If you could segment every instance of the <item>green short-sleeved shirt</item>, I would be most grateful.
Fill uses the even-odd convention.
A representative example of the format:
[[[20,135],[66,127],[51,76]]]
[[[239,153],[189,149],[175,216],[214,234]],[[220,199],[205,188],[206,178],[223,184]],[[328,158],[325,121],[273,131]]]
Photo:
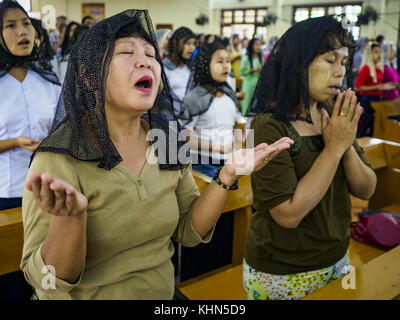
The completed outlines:
[[[27,280],[35,289],[40,299],[172,299],[174,290],[174,272],[171,260],[174,250],[171,237],[185,246],[194,246],[201,242],[209,242],[213,233],[213,229],[202,239],[192,226],[191,209],[194,202],[199,196],[199,192],[191,173],[191,167],[178,171],[160,170],[156,156],[152,152],[138,178],[120,163],[109,171],[97,167],[98,162],[80,161],[66,155],[46,152],[35,156],[28,174],[32,171],[47,172],[68,182],[88,198],[87,221],[87,255],[84,268],[76,284],[71,284],[56,277],[56,289],[43,288],[43,280],[47,273],[42,273],[45,265],[41,253],[41,247],[49,229],[50,215],[39,208],[35,203],[33,194],[25,188],[23,198],[24,245],[21,266]]]
[[[267,166],[251,175],[255,211],[253,215],[247,238],[245,253],[245,260],[252,267],[262,272],[281,275],[321,269],[332,265],[338,261],[346,254],[350,240],[349,229],[351,221],[351,203],[343,165],[341,161],[330,186],[320,202],[300,223],[296,229],[284,228],[277,224],[270,214],[269,210],[288,200],[293,196],[298,182],[309,170],[324,147],[323,135],[313,136],[299,136],[297,132],[289,122],[277,120],[270,114],[262,114],[254,118],[250,127],[254,129],[255,145],[264,142],[270,144],[285,136],[292,138],[295,142],[290,149],[283,151],[272,160]],[[364,156],[363,151],[356,141],[353,145],[357,153],[365,164],[369,165]]]

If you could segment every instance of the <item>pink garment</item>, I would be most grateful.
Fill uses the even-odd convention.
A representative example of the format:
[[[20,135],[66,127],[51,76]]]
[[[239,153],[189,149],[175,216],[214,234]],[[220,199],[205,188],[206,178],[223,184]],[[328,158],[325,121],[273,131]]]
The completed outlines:
[[[263,61],[265,62],[270,54],[271,53],[266,53],[263,57]]]
[[[383,83],[392,82],[396,83],[399,82],[400,78],[398,72],[397,74],[397,70],[386,65],[384,67],[384,72]],[[399,94],[398,90],[387,90],[383,91],[382,90],[382,94],[383,100],[393,100],[398,98]]]

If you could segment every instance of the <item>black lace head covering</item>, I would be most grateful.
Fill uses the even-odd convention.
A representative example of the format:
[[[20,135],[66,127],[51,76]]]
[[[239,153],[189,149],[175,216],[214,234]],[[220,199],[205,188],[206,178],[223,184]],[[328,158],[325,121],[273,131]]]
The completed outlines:
[[[168,42],[168,56],[169,60],[175,64],[177,66],[182,62],[183,62],[187,64],[190,62],[188,60],[183,58],[182,56],[184,48],[180,43],[180,42],[183,38],[183,43],[185,43],[189,40],[196,37],[195,36],[195,35],[189,28],[185,27],[181,27],[176,30],[173,33],[171,37]]]
[[[194,85],[209,85],[215,87],[217,91],[222,85],[223,83],[215,81],[212,77],[210,69],[210,65],[212,57],[215,52],[219,50],[226,50],[226,48],[221,42],[215,42],[211,44],[206,44],[201,47],[200,48],[194,62]]]
[[[176,160],[176,152],[186,143],[179,141],[178,136],[182,129],[174,114],[170,91],[162,65],[151,20],[146,10],[127,10],[100,22],[83,33],[72,49],[63,86],[62,94],[65,107],[61,104],[58,105],[54,122],[49,136],[40,145],[35,152],[52,152],[66,154],[83,161],[99,161],[98,168],[110,169],[123,160],[110,138],[105,113],[105,87],[109,68],[113,55],[116,39],[131,36],[141,37],[153,45],[156,53],[156,58],[161,67],[161,80],[163,88],[156,98],[152,108],[147,113],[150,129],[157,129],[162,131],[166,138],[165,145],[161,145],[157,152],[160,169],[176,170],[184,168],[187,164]],[[150,130],[152,141],[158,142],[159,137],[154,135],[155,130]],[[169,149],[176,151],[168,153]]]
[[[25,67],[33,70],[39,74],[43,78],[55,84],[60,85],[58,78],[52,70],[48,62],[44,59],[40,59],[42,52],[35,44],[30,55],[24,56],[16,56],[11,53],[7,47],[3,35],[3,20],[5,12],[9,9],[18,9],[22,11],[28,17],[29,17],[27,13],[22,6],[15,1],[9,0],[5,0],[0,3],[0,32],[1,40],[2,44],[0,44],[0,77],[2,77],[8,73],[9,73],[12,68],[17,67]]]
[[[302,120],[312,123],[309,108],[308,68],[315,57],[331,50],[335,50],[344,46],[349,48],[349,58],[346,68],[346,76],[347,86],[351,88],[351,70],[354,42],[350,33],[342,27],[342,23],[333,15],[310,19],[297,23],[288,30],[278,41],[262,69],[251,104],[250,115],[253,115],[266,112],[273,113],[275,118],[286,120]],[[302,101],[308,114],[305,118],[300,115],[301,110],[300,105]]]
[[[212,78],[210,67],[211,60],[214,53],[219,50],[226,50],[226,46],[222,43],[217,41],[211,44],[206,44],[201,47],[195,59],[194,66],[194,78],[195,88],[188,92],[184,99],[184,101],[188,115],[187,119],[191,121],[193,117],[201,114],[207,111],[211,105],[214,97],[215,97],[218,91],[224,93],[231,98],[239,112],[240,110],[240,105],[236,96],[236,92],[231,88],[227,82],[218,82]]]

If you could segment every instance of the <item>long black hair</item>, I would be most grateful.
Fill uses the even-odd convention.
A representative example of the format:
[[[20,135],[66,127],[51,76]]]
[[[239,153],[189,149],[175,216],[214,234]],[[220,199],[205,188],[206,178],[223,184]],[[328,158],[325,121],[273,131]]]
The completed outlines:
[[[346,64],[346,86],[351,87],[352,81],[351,72],[352,58],[355,46],[353,38],[349,32],[334,15],[305,20],[294,25],[280,38],[263,67],[259,78],[250,108],[250,115],[268,112],[273,114],[275,118],[283,120],[303,120],[312,123],[309,108],[308,67],[317,56],[342,47],[349,47],[349,58]],[[300,116],[301,110],[301,103],[303,103],[307,113],[306,118]],[[327,110],[332,104],[333,100],[326,102]]]
[[[253,46],[256,41],[260,41],[260,39],[256,38],[253,37],[250,41],[247,48],[246,54],[248,57],[250,64],[251,68],[253,68],[253,57],[254,51]],[[260,51],[257,55],[261,64],[262,64],[262,55]]]
[[[54,52],[51,46],[48,33],[46,29],[44,27],[43,29],[42,21],[38,19],[32,18],[30,18],[32,24],[39,36],[41,41],[40,46],[41,50],[42,49],[45,56],[48,60],[51,60],[54,55]]]
[[[61,53],[63,56],[67,54],[71,51],[73,45],[72,44],[72,35],[70,38],[70,31],[73,25],[77,25],[79,28],[79,23],[73,21],[71,22],[70,22],[66,28],[64,40],[61,46]]]

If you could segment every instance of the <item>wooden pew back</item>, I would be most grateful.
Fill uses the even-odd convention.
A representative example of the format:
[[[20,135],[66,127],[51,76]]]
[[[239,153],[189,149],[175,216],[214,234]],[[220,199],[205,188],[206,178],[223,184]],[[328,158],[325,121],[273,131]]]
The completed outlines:
[[[400,100],[394,100],[396,101],[389,100],[391,101],[377,101],[371,102],[371,107],[375,110],[374,117],[374,122],[373,137],[389,141],[400,142],[400,130],[396,125],[396,121],[388,119],[389,116],[393,116],[400,115]]]
[[[0,211],[0,275],[6,274],[12,272],[19,270],[19,267],[21,259],[23,246],[23,237],[22,214],[22,207],[6,210]]]

